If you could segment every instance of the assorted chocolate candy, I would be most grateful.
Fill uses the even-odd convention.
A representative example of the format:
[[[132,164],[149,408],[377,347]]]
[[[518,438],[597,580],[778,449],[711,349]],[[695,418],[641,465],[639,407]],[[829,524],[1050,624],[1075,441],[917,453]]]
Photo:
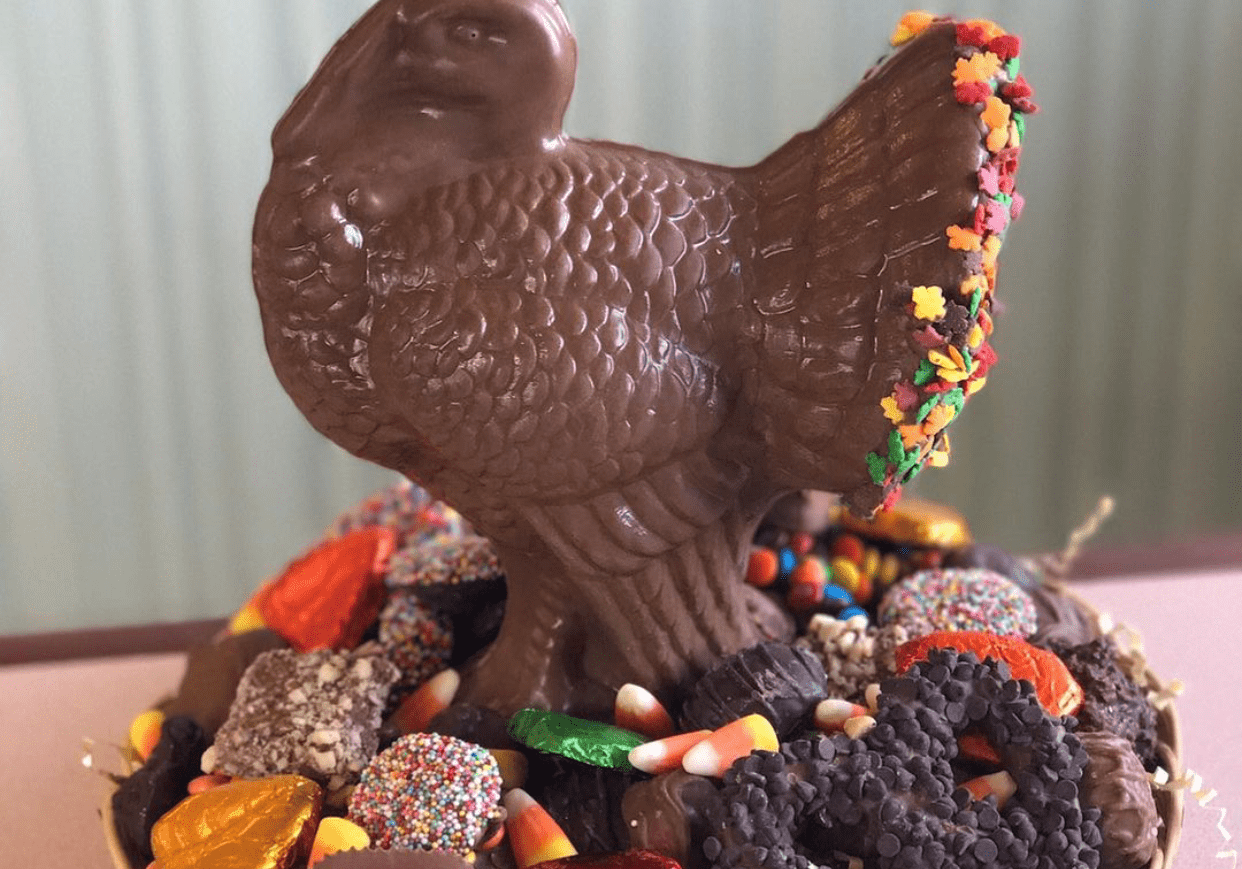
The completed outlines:
[[[274,363],[317,427],[343,446],[447,491],[504,548],[513,599],[494,547],[455,512],[404,480],[336,520],[324,538],[258,590],[212,646],[194,652],[177,698],[135,720],[130,746],[142,765],[116,791],[116,825],[135,869],[292,869],[308,866],[515,869],[1138,868],[1153,854],[1154,817],[1145,773],[1157,764],[1153,709],[1110,645],[1083,621],[1060,631],[1061,612],[1033,565],[973,542],[963,517],[942,506],[898,498],[918,469],[947,459],[946,428],[987,378],[998,249],[1023,204],[1013,185],[1032,92],[1019,73],[1018,40],[990,22],[907,14],[892,39],[894,46],[928,35],[875,71],[818,131],[795,139],[758,167],[734,172],[622,146],[567,140],[558,128],[575,58],[566,24],[552,2],[495,4],[506,14],[460,17],[458,5],[382,2],[349,32],[277,129],[275,171],[255,224],[256,280]],[[505,86],[549,86],[552,107],[395,81],[389,65],[419,78],[406,43],[427,26],[460,57],[505,58]],[[812,479],[837,488],[849,505],[886,508],[871,520],[843,512],[812,528],[771,522],[756,534],[742,584],[736,568],[763,498]],[[427,150],[439,163],[422,173],[412,158],[425,129],[455,117]],[[878,154],[891,185],[854,166],[863,152]],[[486,104],[488,121],[458,123]],[[347,97],[368,95],[361,115]]]
[[[454,593],[425,600],[411,593],[409,564],[424,562],[407,550],[397,580],[369,545],[355,550],[366,571],[340,563],[322,579],[330,596],[343,576],[363,577],[385,590],[356,646],[297,650],[290,635],[319,631],[304,618],[223,636],[192,653],[177,697],[135,718],[131,748],[144,762],[114,796],[114,817],[132,867],[228,867],[373,866],[514,868],[541,865],[721,869],[726,867],[1073,866],[1142,867],[1154,848],[1155,711],[1105,636],[1070,645],[1043,638],[1081,635],[1086,613],[1069,609],[1064,633],[1052,620],[1059,608],[1026,604],[1056,594],[1040,580],[1013,580],[961,556],[970,532],[945,510],[899,505],[875,526],[842,515],[814,533],[765,525],[756,539],[793,541],[802,553],[858,554],[856,546],[901,546],[857,563],[893,556],[900,566],[856,615],[810,615],[795,643],[764,642],[725,658],[663,701],[639,685],[618,686],[613,721],[593,721],[531,708],[509,717],[455,700],[453,619],[463,614]],[[446,576],[471,577],[465,585],[499,582],[489,546],[448,547],[445,530],[421,536],[406,523],[405,539],[421,540],[430,565],[456,552]],[[369,504],[418,503],[420,515],[442,513],[405,484]],[[360,509],[339,524],[347,538],[368,531],[362,516],[392,522],[392,512]],[[315,592],[299,570],[300,595]],[[231,820],[242,811],[256,820],[247,826]]]
[[[203,764],[204,771],[249,778],[296,773],[320,783],[333,792],[357,781],[379,747],[379,729],[386,700],[400,673],[395,665],[371,649],[351,652],[316,651],[300,654],[288,649],[260,654],[244,675],[231,710]]]

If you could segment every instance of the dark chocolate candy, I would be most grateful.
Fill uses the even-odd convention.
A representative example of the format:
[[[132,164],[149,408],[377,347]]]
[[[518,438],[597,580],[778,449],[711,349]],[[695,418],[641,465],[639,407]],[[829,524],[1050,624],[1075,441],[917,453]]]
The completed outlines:
[[[826,698],[826,676],[821,662],[813,652],[781,643],[764,643],[744,650],[724,660],[696,682],[680,712],[681,727],[686,731],[704,729],[713,730],[755,712],[767,718],[780,738],[785,739],[805,720],[818,702]]]
[[[508,733],[508,720],[492,710],[463,703],[454,703],[433,717],[427,729],[431,732],[454,737],[479,744],[489,748],[510,749],[517,747]]]
[[[500,597],[482,602],[477,609],[452,619],[454,640],[452,664],[459,667],[495,640],[498,634],[504,618],[506,604],[502,585]]]
[[[1023,840],[1021,858],[1009,852],[1000,866],[1045,866],[1051,869],[1073,869],[1095,865],[1099,811],[1078,801],[1078,786],[1088,757],[1064,719],[1048,716],[1027,684],[1007,678],[1004,666],[949,649],[933,649],[925,662],[914,665],[906,675],[882,682],[875,727],[856,740],[842,733],[786,742],[778,752],[755,752],[735,762],[723,779],[724,812],[703,848],[716,869],[762,866],[766,869],[808,869],[810,856],[844,851],[879,867],[984,865],[998,836],[1009,842]],[[976,727],[997,747],[1017,788],[1000,813],[994,795],[978,801],[964,788],[953,762],[958,737]],[[945,863],[946,853],[960,855],[971,852],[975,860]]]
[[[1035,606],[1037,617],[1037,631],[1028,638],[1031,643],[1045,648],[1074,646],[1089,642],[1101,636],[1096,618],[1073,599],[1063,594],[1055,587],[1041,582],[1029,588],[1028,592]]]
[[[200,774],[201,756],[208,746],[208,740],[199,724],[188,716],[174,716],[165,719],[161,729],[160,740],[143,766],[122,782],[112,797],[113,816],[119,840],[132,866],[145,868],[153,859],[150,843],[151,829],[158,820],[186,796],[188,783]]]
[[[204,730],[208,739],[212,739],[227,717],[239,683],[248,666],[263,652],[287,648],[288,644],[272,630],[262,629],[234,635],[229,635],[199,646],[189,652],[185,671],[175,697],[161,706],[167,716],[186,715],[192,717]]]
[[[540,754],[531,756],[531,768],[526,790],[542,805],[561,827],[579,852],[611,852],[625,849],[628,844],[628,835],[621,809],[624,793],[636,782],[646,777],[641,774],[586,765],[554,755]]]
[[[1144,692],[1119,666],[1116,645],[1106,637],[1075,646],[1054,646],[1053,650],[1059,655],[1084,691],[1085,700],[1077,715],[1081,729],[1104,731],[1128,739],[1147,771],[1154,771],[1159,762],[1157,751],[1157,714]]]
[[[943,447],[942,429],[990,366],[991,273],[1001,234],[973,230],[985,160],[1010,181],[1018,149],[994,150],[980,110],[954,93],[954,68],[963,53],[950,22],[933,25],[869,75],[836,112],[753,168],[714,166],[630,146],[570,139],[561,128],[576,69],[576,45],[556,0],[492,0],[467,22],[450,0],[380,0],[337,44],[274,130],[272,174],[255,216],[253,270],[270,357],[283,386],[317,429],[349,451],[421,481],[494,541],[510,587],[504,624],[493,647],[464,669],[459,699],[511,713],[529,706],[605,718],[617,686],[632,681],[664,697],[720,657],[768,638],[750,615],[740,579],[747,548],[763,512],[782,494],[806,487],[836,492],[861,513],[870,512]],[[934,411],[898,429],[883,405],[899,384]],[[968,322],[952,323],[943,302],[972,295]],[[1012,67],[996,67],[979,84],[988,89],[1008,82]],[[1010,209],[993,203],[1003,225]]]

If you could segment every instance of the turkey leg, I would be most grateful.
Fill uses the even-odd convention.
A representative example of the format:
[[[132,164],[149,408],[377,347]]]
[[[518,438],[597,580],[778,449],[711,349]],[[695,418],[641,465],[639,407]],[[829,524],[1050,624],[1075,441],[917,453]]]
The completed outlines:
[[[616,690],[628,681],[646,687],[675,709],[688,682],[728,654],[769,639],[789,639],[793,627],[773,603],[742,580],[743,564],[757,520],[729,516],[703,529],[699,535],[651,561],[642,570],[627,576],[572,575],[551,553],[525,553],[499,548],[509,587],[506,614],[497,640],[466,667],[457,701],[494,709],[507,716],[524,707],[538,707],[596,719],[611,719]]]

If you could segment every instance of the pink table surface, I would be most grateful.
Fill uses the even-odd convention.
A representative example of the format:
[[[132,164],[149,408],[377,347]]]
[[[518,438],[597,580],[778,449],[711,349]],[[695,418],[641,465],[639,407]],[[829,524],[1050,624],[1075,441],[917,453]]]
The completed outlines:
[[[116,752],[110,747],[123,737],[133,716],[176,685],[184,660],[180,654],[165,654],[0,668],[0,766],[10,778],[9,796],[0,801],[0,829],[5,833],[4,866],[110,869],[111,863],[100,832],[98,808],[108,788],[107,782],[81,764],[84,740],[93,737],[98,765],[116,769]],[[1183,727],[1185,763],[1219,793],[1205,806],[1188,799],[1186,832],[1175,867],[1234,867],[1236,858],[1220,855],[1242,845],[1242,696],[1238,686],[1238,650],[1242,642],[1238,616],[1242,613],[1242,574],[1242,570],[1092,581],[1077,587],[1096,606],[1142,632],[1151,668],[1163,677],[1183,680],[1187,689],[1178,704]],[[1238,837],[1227,843],[1215,826],[1221,809],[1226,810],[1225,826]]]

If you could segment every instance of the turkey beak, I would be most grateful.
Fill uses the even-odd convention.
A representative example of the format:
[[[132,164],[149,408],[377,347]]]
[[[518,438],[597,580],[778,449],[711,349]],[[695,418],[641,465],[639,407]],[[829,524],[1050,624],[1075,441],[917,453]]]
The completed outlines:
[[[381,0],[363,15],[327,55],[312,78],[302,89],[273,131],[273,144],[277,154],[287,156],[308,150],[313,152],[319,145],[315,129],[322,126],[323,119],[340,113],[357,98],[359,92],[391,59],[395,21],[401,20],[406,14],[404,0]]]

